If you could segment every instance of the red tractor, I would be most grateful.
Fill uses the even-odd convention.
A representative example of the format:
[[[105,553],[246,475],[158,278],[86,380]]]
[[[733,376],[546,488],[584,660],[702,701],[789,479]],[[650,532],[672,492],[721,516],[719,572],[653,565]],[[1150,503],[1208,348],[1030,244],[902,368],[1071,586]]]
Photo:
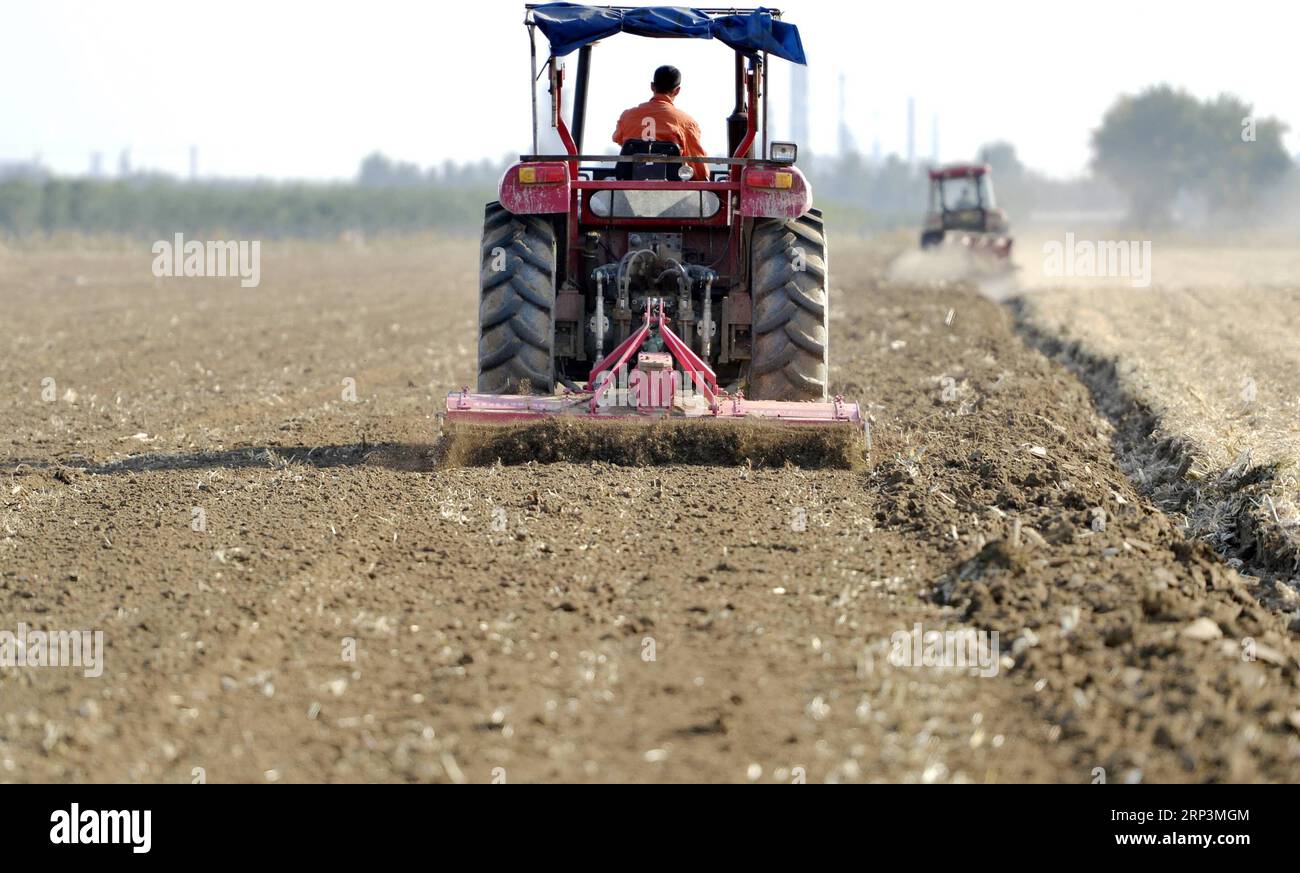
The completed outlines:
[[[551,99],[540,115],[565,147],[561,154],[538,154],[539,106],[533,91],[533,151],[508,169],[500,183],[499,200],[486,206],[482,245],[477,391],[452,392],[447,401],[448,418],[497,423],[557,414],[608,416],[767,417],[797,423],[861,423],[858,405],[828,398],[828,273],[824,224],[804,175],[795,166],[796,144],[768,141],[765,95],[769,55],[806,63],[797,29],[773,10],[599,7],[557,3],[525,7],[535,82],[539,80],[536,30],[547,36],[551,50],[545,65]],[[593,44],[621,31],[647,37],[717,39],[734,50],[734,107],[726,122],[729,145],[725,156],[682,155],[674,142],[631,140],[618,155],[583,154]],[[562,56],[578,52],[570,123],[560,110],[566,78]],[[692,179],[687,161],[709,166],[708,179]]]
[[[979,254],[988,254],[1003,262],[1009,262],[1012,245],[1006,214],[996,206],[990,168],[986,165],[953,164],[929,170],[930,190],[929,204],[921,239],[921,248],[927,249],[945,244],[960,244]]]

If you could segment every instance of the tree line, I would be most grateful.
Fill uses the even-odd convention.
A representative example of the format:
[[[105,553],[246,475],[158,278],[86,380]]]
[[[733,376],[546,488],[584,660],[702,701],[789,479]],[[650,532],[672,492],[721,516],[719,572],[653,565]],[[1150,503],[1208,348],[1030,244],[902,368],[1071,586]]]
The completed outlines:
[[[334,183],[284,183],[265,181],[185,181],[161,174],[139,174],[124,178],[13,178],[0,182],[0,234],[19,236],[65,232],[121,234],[161,239],[177,232],[212,238],[303,236],[333,236],[345,231],[382,232],[477,229],[482,220],[484,203],[492,199],[505,162],[486,161],[468,165],[448,164],[410,179],[405,166],[375,154],[365,160],[355,181]]]
[[[365,157],[351,183],[298,183],[210,181],[188,182],[155,173],[108,180],[85,178],[11,178],[0,182],[0,234],[15,236],[68,232],[124,234],[158,238],[178,232],[215,238],[337,235],[345,231],[401,232],[431,229],[476,233],[484,203],[495,198],[496,183],[510,158],[424,168],[375,153]],[[1205,101],[1164,84],[1116,99],[1092,135],[1091,174],[1068,180],[1053,180],[1023,165],[1010,142],[989,143],[977,157],[993,166],[999,200],[1014,222],[1023,222],[1036,212],[1067,213],[1125,211],[1134,225],[1250,220],[1266,214],[1276,221],[1280,205],[1300,198],[1300,175],[1283,145],[1284,124],[1275,118],[1256,118],[1250,104],[1229,94]],[[853,152],[837,156],[807,155],[799,164],[809,175],[817,199],[843,231],[868,231],[916,225],[925,206],[926,167],[892,156],[876,161]]]

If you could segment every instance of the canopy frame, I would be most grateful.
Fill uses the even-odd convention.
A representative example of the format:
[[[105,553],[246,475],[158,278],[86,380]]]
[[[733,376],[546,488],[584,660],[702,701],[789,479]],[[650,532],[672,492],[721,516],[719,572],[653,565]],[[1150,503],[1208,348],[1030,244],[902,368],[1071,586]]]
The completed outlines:
[[[534,156],[539,152],[539,112],[536,83],[543,73],[549,73],[550,109],[551,126],[557,133],[567,152],[573,177],[577,178],[578,162],[588,157],[581,155],[586,126],[588,85],[592,60],[592,48],[599,38],[567,47],[567,53],[578,49],[577,86],[575,90],[572,112],[573,128],[567,125],[561,111],[561,93],[565,77],[562,57],[555,54],[553,47],[543,70],[539,73],[537,59],[536,31],[539,27],[533,12],[553,4],[525,4],[525,23],[529,32],[531,61],[530,88],[533,124],[532,137]],[[728,150],[731,160],[752,159],[755,142],[759,142],[759,159],[767,159],[770,144],[768,118],[769,52],[750,52],[736,48],[735,53],[735,105],[728,121]],[[735,16],[764,12],[779,22],[782,10],[772,8],[708,7],[689,10],[711,16],[718,15]],[[594,8],[604,11],[630,12],[654,7],[603,6]],[[672,34],[633,34],[652,38],[673,38]],[[736,176],[736,169],[733,165],[731,175]]]

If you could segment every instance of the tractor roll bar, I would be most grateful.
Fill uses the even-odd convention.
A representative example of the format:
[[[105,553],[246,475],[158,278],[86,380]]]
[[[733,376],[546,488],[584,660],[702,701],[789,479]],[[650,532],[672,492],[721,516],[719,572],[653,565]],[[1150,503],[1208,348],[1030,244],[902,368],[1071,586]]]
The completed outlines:
[[[531,74],[529,87],[532,109],[532,147],[535,152],[539,147],[538,109],[536,90],[538,77],[537,52],[535,26],[530,20],[527,24],[530,43]]]
[[[575,97],[573,104],[573,121],[571,134],[578,152],[582,149],[586,118],[586,109],[592,52],[592,46],[588,44],[579,48],[577,79]]]
[[[727,118],[729,159],[703,159],[685,156],[706,163],[721,163],[733,168],[752,155],[755,143],[759,144],[759,159],[767,158],[769,149],[768,106],[769,65],[767,51],[750,56],[736,50],[736,102],[731,116]],[[551,125],[558,133],[569,155],[555,160],[564,160],[571,165],[571,173],[577,175],[577,163],[582,160],[606,162],[606,157],[580,156],[586,120],[586,102],[592,53],[590,44],[579,47],[578,80],[572,128],[566,124],[562,116],[560,95],[563,74],[556,56],[550,55],[546,65],[550,72]],[[536,27],[532,13],[540,4],[526,4],[525,24],[529,32],[530,48],[530,93],[533,121],[533,151],[540,149],[536,84],[540,77],[537,64]],[[732,8],[698,9],[705,14],[734,14],[758,10]],[[766,9],[773,18],[780,19],[780,9]],[[603,7],[626,11],[637,7]]]

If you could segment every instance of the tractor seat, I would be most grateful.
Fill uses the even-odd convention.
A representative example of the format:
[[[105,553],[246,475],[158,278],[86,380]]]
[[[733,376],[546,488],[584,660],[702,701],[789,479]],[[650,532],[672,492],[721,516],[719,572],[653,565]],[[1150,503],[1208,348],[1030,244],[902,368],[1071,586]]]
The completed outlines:
[[[679,163],[645,163],[624,161],[616,164],[615,179],[624,181],[657,180],[665,180],[678,181]],[[620,155],[648,154],[674,156],[680,156],[681,152],[676,143],[670,142],[633,139],[625,142],[621,150]]]

